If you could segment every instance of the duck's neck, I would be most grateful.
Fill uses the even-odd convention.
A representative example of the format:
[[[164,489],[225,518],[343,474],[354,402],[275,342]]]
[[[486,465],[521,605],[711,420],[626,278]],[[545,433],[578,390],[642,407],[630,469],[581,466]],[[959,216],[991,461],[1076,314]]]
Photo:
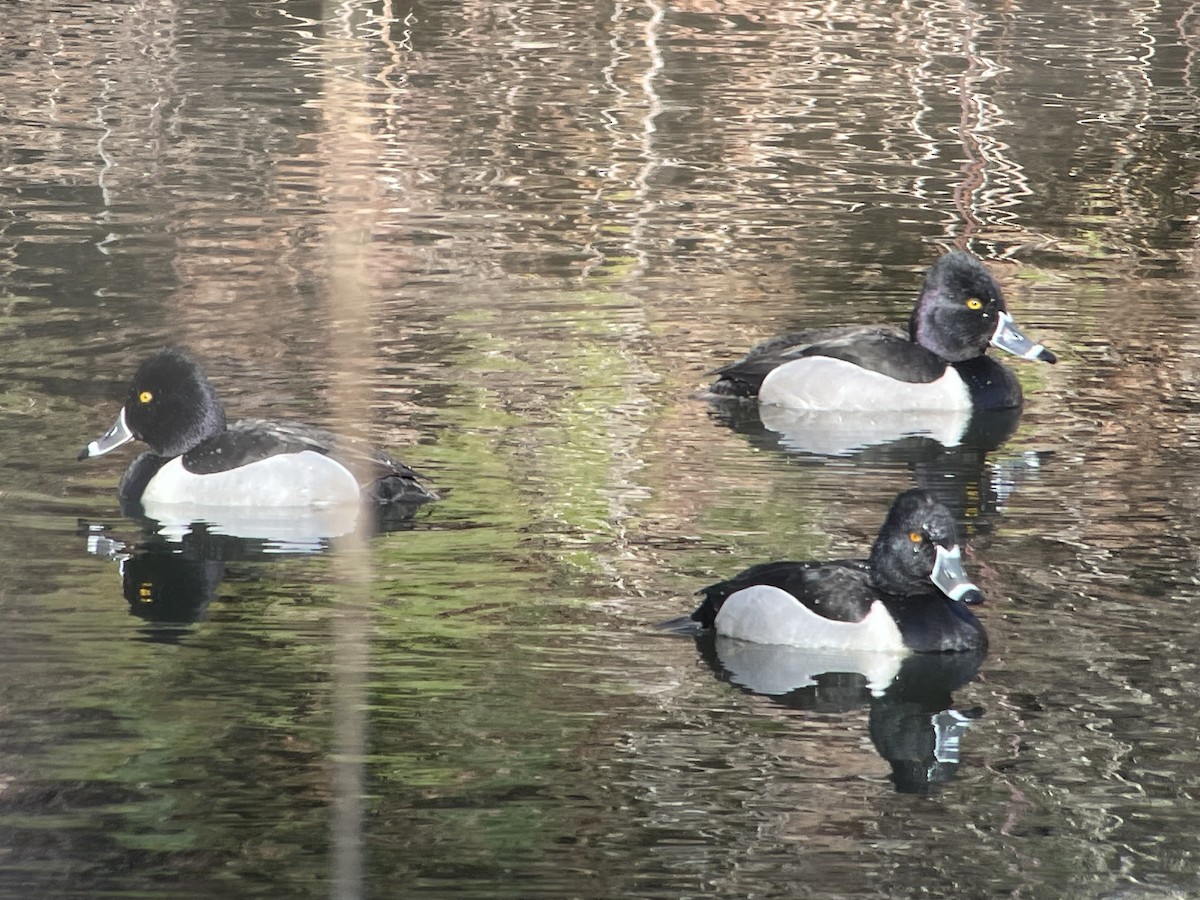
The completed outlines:
[[[168,443],[158,446],[152,444],[152,448],[156,454],[170,458],[184,455],[214,437],[224,432],[227,425],[225,413],[221,404],[217,401],[201,407],[202,412],[190,421],[184,429]]]
[[[906,596],[929,593],[933,589],[933,585],[927,579],[915,578],[896,563],[894,553],[889,551],[882,536],[876,539],[869,558],[870,579],[873,586],[884,593],[897,596]]]

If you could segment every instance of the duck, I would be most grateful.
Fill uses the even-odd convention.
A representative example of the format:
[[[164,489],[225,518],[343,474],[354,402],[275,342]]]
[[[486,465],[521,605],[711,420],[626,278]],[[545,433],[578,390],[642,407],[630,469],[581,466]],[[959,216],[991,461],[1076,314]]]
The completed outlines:
[[[987,633],[969,607],[983,601],[982,593],[964,572],[953,516],[931,493],[919,488],[900,493],[892,503],[867,558],[826,562],[782,561],[757,564],[728,579],[699,590],[704,602],[690,615],[692,622],[721,636],[757,643],[849,652],[931,653],[987,650]]]
[[[356,506],[366,501],[380,506],[417,505],[439,498],[437,492],[422,483],[424,477],[394,458],[360,441],[343,437],[320,428],[299,423],[246,419],[228,425],[224,407],[201,367],[182,351],[168,347],[146,357],[135,372],[122,407],[111,429],[79,451],[78,460],[102,456],[136,439],[149,447],[131,463],[120,480],[118,492],[123,508],[159,508],[176,506],[231,509],[320,510]]]
[[[818,328],[779,336],[760,343],[739,360],[710,372],[718,377],[708,390],[713,398],[756,398],[762,404],[800,411],[842,410],[847,412],[1000,410],[1022,406],[1023,398],[1019,382],[1008,368],[985,354],[991,345],[1025,359],[1056,363],[1056,354],[1024,335],[1008,311],[1001,289],[983,263],[967,251],[953,250],[939,257],[927,272],[906,333],[889,325]]]

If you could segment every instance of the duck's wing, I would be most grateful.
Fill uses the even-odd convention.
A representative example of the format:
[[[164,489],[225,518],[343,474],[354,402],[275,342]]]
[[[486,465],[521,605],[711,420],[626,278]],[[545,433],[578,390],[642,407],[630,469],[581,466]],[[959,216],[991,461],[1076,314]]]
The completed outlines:
[[[887,326],[851,326],[809,330],[776,337],[753,347],[743,358],[712,372],[719,377],[709,390],[718,396],[755,397],[768,373],[780,365],[806,357],[821,356],[844,360],[865,369],[904,381],[923,383],[935,380],[944,373],[946,364],[934,354],[912,341],[900,330]]]
[[[306,449],[325,454],[341,462],[357,474],[372,499],[382,504],[397,503],[418,503],[439,498],[438,494],[422,483],[425,477],[397,459],[377,449],[364,441],[339,435],[310,425],[290,422],[266,422],[249,420],[255,427],[268,429],[278,439],[296,448],[285,452],[295,452]]]
[[[756,565],[727,580],[709,586],[699,591],[704,599],[691,618],[706,627],[713,627],[718,612],[727,598],[741,590],[759,585],[776,587],[788,593],[809,609],[827,619],[846,622],[858,622],[864,618],[879,595],[870,583],[870,574],[865,562],[855,560],[825,563],[782,561]]]
[[[873,372],[904,382],[923,384],[937,380],[946,372],[947,363],[931,351],[914,342],[897,329],[879,327],[861,329],[812,342],[789,355],[788,359],[821,356],[845,361],[865,370]]]
[[[219,472],[282,454],[312,451],[333,458],[354,472],[374,499],[380,502],[420,502],[437,498],[436,493],[420,483],[424,477],[403,463],[360,440],[345,437],[317,427],[295,422],[246,419],[232,424],[224,431],[188,453],[185,461],[189,470],[199,474]]]
[[[842,338],[867,329],[855,327],[835,327],[794,332],[768,339],[754,346],[741,358],[727,365],[711,371],[707,374],[719,376],[709,389],[713,395],[737,397],[756,397],[765,377],[771,370],[792,359],[815,343]]]

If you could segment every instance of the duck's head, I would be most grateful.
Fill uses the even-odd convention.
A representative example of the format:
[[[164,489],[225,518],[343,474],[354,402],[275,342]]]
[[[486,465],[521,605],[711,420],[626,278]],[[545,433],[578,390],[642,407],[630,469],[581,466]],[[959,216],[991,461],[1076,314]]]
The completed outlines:
[[[170,458],[183,454],[225,429],[226,419],[222,405],[215,391],[198,365],[177,350],[166,349],[154,353],[141,364],[130,385],[127,397],[114,425],[101,437],[87,445],[79,455],[79,459],[102,455],[134,439],[145,442],[156,455]]]
[[[967,576],[962,566],[953,517],[947,508],[926,491],[915,488],[899,495],[893,503],[872,548],[870,562],[873,584],[887,593],[903,596],[929,594],[931,584],[951,599],[970,604],[982,602],[982,594]]]
[[[1021,357],[1055,363],[1056,356],[1042,345],[1034,342],[1021,333],[1007,309],[1000,288],[980,261],[966,251],[954,250],[942,256],[927,273],[922,290],[910,319],[911,339],[949,362],[961,362],[981,356],[993,345]]]

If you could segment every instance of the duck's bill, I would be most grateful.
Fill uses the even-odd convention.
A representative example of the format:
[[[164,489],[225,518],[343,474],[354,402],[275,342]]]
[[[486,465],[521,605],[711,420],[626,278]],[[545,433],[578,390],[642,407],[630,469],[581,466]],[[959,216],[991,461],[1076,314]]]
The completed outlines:
[[[968,604],[976,604],[984,602],[982,594],[975,584],[969,580],[962,566],[961,554],[957,545],[948,549],[939,545],[936,549],[936,558],[935,565],[930,577],[934,584],[950,599]]]
[[[124,409],[122,409],[115,423],[103,436],[91,442],[79,452],[77,459],[81,460],[106,454],[132,440],[134,436],[127,424]]]
[[[993,345],[1024,359],[1039,360],[1050,363],[1056,363],[1057,356],[1040,343],[1036,343],[1022,333],[1009,313],[1001,312],[996,330],[989,342]]]

